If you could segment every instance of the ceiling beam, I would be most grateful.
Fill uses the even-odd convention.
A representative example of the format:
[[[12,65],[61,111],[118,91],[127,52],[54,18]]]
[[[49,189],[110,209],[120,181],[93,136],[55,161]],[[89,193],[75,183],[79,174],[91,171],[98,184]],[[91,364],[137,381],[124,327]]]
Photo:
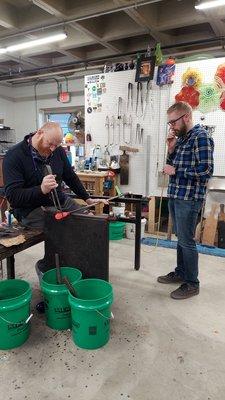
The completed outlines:
[[[46,61],[45,63],[41,62],[38,60],[30,59],[32,58],[16,55],[18,56],[9,54],[7,55],[1,55],[0,60],[6,61],[10,60],[15,61],[19,64],[27,65],[30,66],[41,67],[46,66]]]
[[[82,23],[75,22],[70,24],[71,27],[84,33],[94,40],[99,44],[100,44],[104,47],[112,51],[113,53],[118,54],[120,53],[120,49],[104,40],[96,33],[89,27],[88,27],[86,23],[85,25]]]
[[[56,51],[68,57],[72,60],[78,61],[82,60],[82,57],[79,56],[74,53],[76,52],[74,52],[60,48],[61,47],[56,47],[55,50]]]
[[[59,17],[65,17],[65,0],[52,0],[54,1],[48,0],[31,0],[33,4],[34,4],[41,9],[50,14]]]
[[[169,35],[167,35],[158,31],[152,26],[151,26],[147,20],[138,10],[134,9],[131,9],[126,11],[126,14],[136,22],[139,26],[143,28],[144,26],[148,31],[149,29],[149,33],[156,42],[160,42],[163,45],[167,44],[172,44],[173,42],[172,37]]]
[[[9,4],[1,1],[0,4],[0,26],[4,27],[5,28],[16,28],[17,26],[17,13],[15,8]]]
[[[203,11],[204,16],[205,14],[206,19],[211,26],[212,29],[215,35],[219,37],[220,36],[224,36],[225,34],[225,23],[221,20],[222,16],[221,17],[210,9],[207,9]]]

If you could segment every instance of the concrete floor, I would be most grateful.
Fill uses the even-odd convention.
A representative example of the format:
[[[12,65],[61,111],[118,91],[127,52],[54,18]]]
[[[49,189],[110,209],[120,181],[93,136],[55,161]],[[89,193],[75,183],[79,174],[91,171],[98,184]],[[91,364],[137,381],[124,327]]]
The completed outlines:
[[[157,275],[169,272],[175,261],[175,250],[159,248],[155,250],[147,246],[142,246],[142,266],[139,272],[133,269],[133,242],[124,238],[123,242],[110,242],[110,276],[115,290],[115,301],[113,307],[114,319],[111,326],[111,340],[104,348],[93,351],[81,350],[74,345],[69,331],[61,332],[53,331],[45,325],[44,317],[35,313],[32,322],[32,331],[29,340],[20,348],[10,351],[0,351],[0,398],[6,400],[44,400],[63,400],[67,399],[86,400],[221,400],[225,398],[225,313],[224,309],[225,299],[225,259],[210,256],[200,255],[201,294],[191,299],[180,301],[171,300],[168,293],[175,288],[171,285],[161,285],[156,283]],[[16,256],[17,268],[17,276],[32,282],[34,294],[33,305],[41,298],[33,266],[36,260],[42,256],[43,246],[38,245]]]

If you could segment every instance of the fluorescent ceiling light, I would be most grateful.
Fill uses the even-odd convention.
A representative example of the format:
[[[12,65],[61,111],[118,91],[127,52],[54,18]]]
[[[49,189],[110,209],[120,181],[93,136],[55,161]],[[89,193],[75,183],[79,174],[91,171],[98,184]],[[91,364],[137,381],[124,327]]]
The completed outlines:
[[[59,34],[53,35],[51,36],[38,39],[27,42],[22,43],[13,45],[6,48],[7,52],[10,52],[17,51],[25,49],[42,45],[59,41],[66,39],[67,36],[66,33],[61,33]]]
[[[225,5],[225,0],[213,0],[215,1],[210,1],[198,4],[199,5],[195,5],[195,9],[201,10],[208,9],[221,6]]]
[[[65,33],[60,33],[58,34],[52,35],[47,37],[39,38],[41,39],[30,40],[29,42],[25,42],[9,46],[5,48],[0,48],[0,54],[3,54],[9,52],[19,51],[24,49],[31,48],[38,46],[55,42],[63,40],[67,38],[67,34]]]

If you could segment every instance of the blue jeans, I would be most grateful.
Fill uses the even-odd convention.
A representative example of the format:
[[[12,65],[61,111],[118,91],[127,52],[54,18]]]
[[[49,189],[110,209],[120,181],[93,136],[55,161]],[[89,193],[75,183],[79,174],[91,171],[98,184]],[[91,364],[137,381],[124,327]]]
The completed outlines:
[[[174,229],[178,239],[177,248],[177,266],[174,272],[181,277],[187,283],[193,286],[197,287],[199,286],[198,273],[198,254],[194,237],[197,223],[198,215],[202,207],[203,203],[202,201],[185,200],[173,199],[169,199],[168,205],[170,214],[173,222]]]

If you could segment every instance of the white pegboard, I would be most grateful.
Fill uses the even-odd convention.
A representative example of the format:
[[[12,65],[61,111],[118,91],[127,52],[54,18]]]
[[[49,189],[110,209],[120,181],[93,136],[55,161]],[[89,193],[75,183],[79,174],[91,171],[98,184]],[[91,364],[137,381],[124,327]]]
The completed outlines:
[[[131,191],[137,193],[153,195],[157,196],[161,194],[161,188],[158,187],[158,172],[162,170],[164,164],[165,150],[165,141],[168,128],[166,123],[167,119],[166,112],[168,107],[174,103],[175,94],[179,92],[181,88],[181,77],[183,73],[189,67],[194,67],[199,69],[203,73],[204,79],[204,83],[212,83],[218,65],[225,62],[225,58],[179,64],[176,67],[174,82],[172,86],[165,86],[160,88],[155,84],[156,76],[154,77],[147,110],[144,117],[136,116],[136,107],[137,85],[135,82],[135,71],[124,71],[113,73],[101,74],[92,78],[89,76],[85,76],[85,115],[86,133],[90,131],[92,138],[92,142],[88,147],[100,144],[103,150],[108,143],[108,137],[107,130],[105,126],[106,116],[110,119],[114,116],[117,123],[118,103],[118,96],[122,97],[122,115],[125,114],[128,118],[131,113],[133,126],[132,133],[132,147],[138,147],[139,151],[137,154],[130,154],[129,175],[129,184],[121,188],[125,191]],[[215,166],[214,175],[220,176],[225,175],[225,112],[219,110],[205,115],[204,125],[215,125],[216,129],[213,135],[215,143]],[[149,193],[146,193],[146,151],[147,135],[150,135],[150,163],[149,186]],[[101,94],[94,99],[88,100],[88,94],[97,79],[99,83],[103,83],[104,89]],[[128,85],[129,82],[133,83],[134,90],[133,105],[133,111],[127,109]],[[139,123],[144,130],[143,141],[143,145],[136,142],[135,137],[136,123]],[[203,115],[198,111],[194,111],[194,119],[195,123],[201,123],[200,117]],[[119,154],[118,145],[111,147],[110,155]],[[87,110],[90,105],[90,100],[92,106],[96,106],[96,110],[88,114]],[[144,81],[143,85],[144,107],[145,105],[146,83]],[[122,139],[122,133],[120,144],[125,144]],[[116,136],[118,137],[118,126]]]

